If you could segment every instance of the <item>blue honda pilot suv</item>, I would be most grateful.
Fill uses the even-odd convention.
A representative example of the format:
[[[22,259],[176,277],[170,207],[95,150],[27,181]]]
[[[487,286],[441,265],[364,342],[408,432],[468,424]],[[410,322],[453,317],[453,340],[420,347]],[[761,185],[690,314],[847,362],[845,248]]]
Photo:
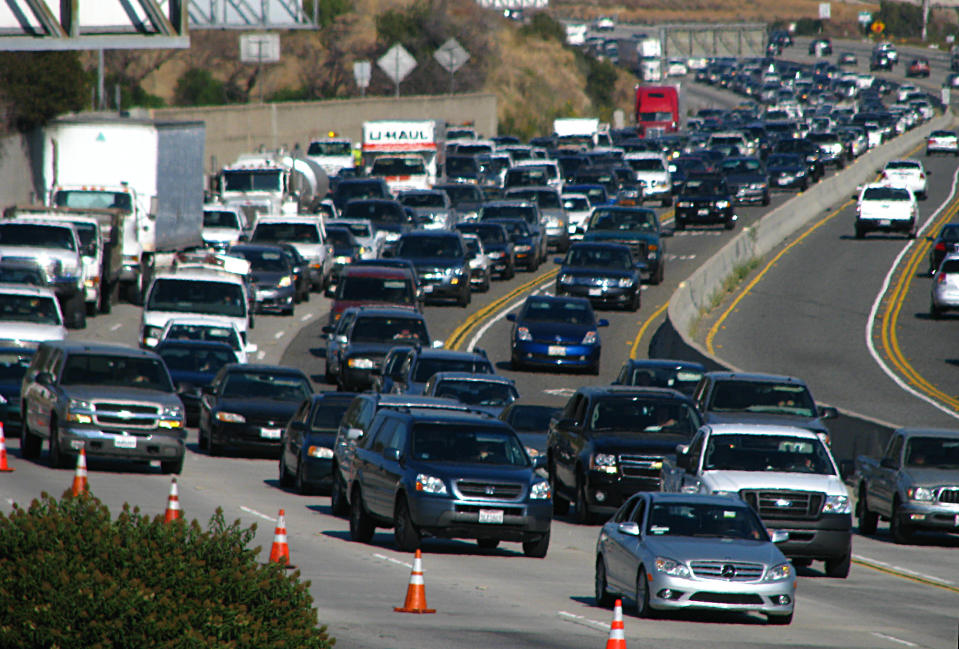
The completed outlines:
[[[539,464],[531,460],[515,432],[506,423],[479,413],[413,409],[404,411],[380,410],[355,453],[352,478],[347,486],[350,504],[350,535],[354,541],[370,542],[377,527],[393,527],[396,547],[405,551],[416,550],[424,536],[476,539],[480,548],[494,549],[500,541],[521,542],[526,556],[541,558],[547,554],[553,505],[548,481],[536,472]]]

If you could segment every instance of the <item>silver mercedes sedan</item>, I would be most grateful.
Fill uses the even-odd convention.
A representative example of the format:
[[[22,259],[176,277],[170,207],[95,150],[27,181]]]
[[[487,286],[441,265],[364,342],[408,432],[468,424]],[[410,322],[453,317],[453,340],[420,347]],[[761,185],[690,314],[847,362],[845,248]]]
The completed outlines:
[[[595,594],[597,605],[609,607],[617,597],[633,597],[639,617],[653,617],[659,610],[682,609],[711,609],[764,613],[769,624],[788,624],[792,621],[796,586],[795,569],[774,544],[788,539],[787,531],[774,531],[771,537],[754,511],[738,497],[673,493],[641,492],[628,499],[602,528],[596,545]]]

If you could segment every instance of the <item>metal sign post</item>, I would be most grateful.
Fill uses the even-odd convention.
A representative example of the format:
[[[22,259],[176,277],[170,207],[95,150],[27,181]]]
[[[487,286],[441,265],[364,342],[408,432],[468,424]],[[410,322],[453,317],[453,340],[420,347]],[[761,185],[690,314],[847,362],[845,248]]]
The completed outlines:
[[[450,38],[434,53],[434,57],[442,67],[448,71],[450,75],[450,94],[454,93],[454,76],[456,71],[470,59],[469,55],[461,45],[454,38]]]
[[[415,60],[403,46],[397,43],[392,47],[377,61],[378,67],[394,81],[395,85],[395,96],[400,97],[400,83],[417,65]]]
[[[241,62],[257,63],[257,77],[260,103],[263,103],[263,83],[260,75],[262,64],[280,62],[280,37],[278,33],[255,33],[240,35],[240,58]]]
[[[369,85],[371,77],[371,65],[369,61],[358,61],[353,64],[354,77],[355,81],[361,92],[361,96],[365,97],[365,92]]]

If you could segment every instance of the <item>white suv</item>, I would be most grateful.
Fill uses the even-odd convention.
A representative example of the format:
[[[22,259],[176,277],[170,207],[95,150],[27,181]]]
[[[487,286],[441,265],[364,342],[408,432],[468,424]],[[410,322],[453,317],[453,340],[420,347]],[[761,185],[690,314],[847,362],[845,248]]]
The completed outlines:
[[[251,243],[291,243],[309,265],[310,278],[314,291],[322,291],[330,284],[333,264],[332,250],[326,240],[325,230],[320,219],[314,216],[262,217],[256,221],[250,239]]]
[[[918,206],[914,193],[907,188],[893,186],[883,183],[872,183],[862,187],[858,197],[855,227],[855,238],[862,238],[870,231],[895,231],[906,232],[911,239],[916,237],[918,224]]]
[[[637,180],[643,184],[643,199],[660,200],[664,208],[672,205],[672,187],[671,176],[668,169],[668,162],[663,154],[654,152],[634,152],[625,154],[624,161],[635,172]]]
[[[904,187],[908,189],[920,200],[925,200],[927,196],[927,173],[920,161],[913,159],[901,159],[888,162],[882,172],[880,182],[893,187]]]

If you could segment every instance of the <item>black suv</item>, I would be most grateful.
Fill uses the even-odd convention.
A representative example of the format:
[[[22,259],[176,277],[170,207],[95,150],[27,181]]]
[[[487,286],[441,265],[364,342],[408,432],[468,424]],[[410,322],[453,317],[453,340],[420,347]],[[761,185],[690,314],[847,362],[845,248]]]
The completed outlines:
[[[773,147],[773,153],[794,153],[800,155],[806,164],[812,181],[815,182],[822,178],[824,174],[824,156],[819,144],[807,139],[793,138],[779,140]]]
[[[580,523],[592,522],[596,512],[612,513],[636,491],[659,491],[661,487],[661,471],[665,457],[675,460],[677,445],[687,444],[701,424],[701,418],[690,398],[672,389],[605,386],[579,388],[569,400],[559,418],[551,421],[547,443],[548,469],[556,514],[567,513],[571,501],[576,502],[575,515]]]
[[[818,434],[828,442],[829,431],[821,420],[838,417],[837,408],[817,406],[805,382],[795,377],[766,374],[720,371],[705,373],[692,396],[707,423],[735,423],[788,425],[804,428]]]
[[[466,372],[476,374],[496,374],[495,369],[483,350],[475,349],[471,352],[440,349],[424,349],[414,346],[398,346],[390,350],[383,362],[381,376],[378,386],[380,391],[391,393],[422,394],[427,381],[437,372]]]
[[[355,541],[370,542],[377,527],[393,527],[396,548],[407,552],[419,549],[422,537],[475,538],[482,549],[493,549],[502,541],[521,542],[526,556],[544,558],[549,547],[552,505],[549,483],[537,473],[538,464],[531,460],[514,430],[499,420],[477,414],[436,410],[379,410],[368,433],[356,450],[352,480],[347,486],[350,502],[350,537]]]
[[[430,301],[449,299],[455,300],[460,307],[467,307],[471,302],[470,269],[466,247],[459,232],[447,230],[421,230],[404,234],[398,242],[395,251],[395,257],[409,260],[415,267],[420,287],[425,300]]]
[[[683,231],[689,223],[706,224],[722,223],[726,230],[733,229],[738,218],[734,211],[734,198],[724,178],[715,174],[698,174],[689,176],[683,185],[675,204],[674,229]]]

